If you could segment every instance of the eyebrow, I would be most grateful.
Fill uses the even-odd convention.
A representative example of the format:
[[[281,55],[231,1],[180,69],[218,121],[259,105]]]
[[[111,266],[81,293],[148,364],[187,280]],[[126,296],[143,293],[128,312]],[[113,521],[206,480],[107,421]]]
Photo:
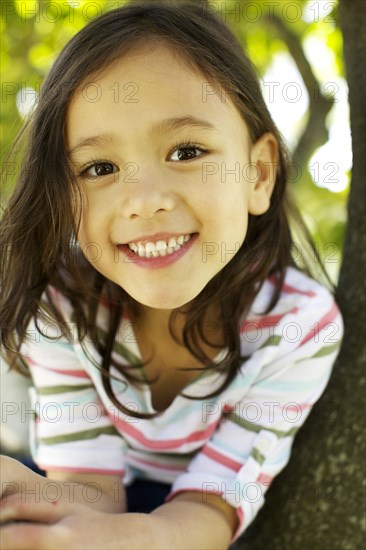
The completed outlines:
[[[182,117],[177,117],[165,119],[155,124],[151,127],[150,132],[153,135],[158,135],[162,133],[168,132],[172,133],[184,128],[193,128],[217,131],[219,130],[210,122],[191,116],[184,116]],[[112,142],[118,138],[114,133],[106,133],[81,139],[67,154],[69,155],[83,148],[92,146],[99,147]]]

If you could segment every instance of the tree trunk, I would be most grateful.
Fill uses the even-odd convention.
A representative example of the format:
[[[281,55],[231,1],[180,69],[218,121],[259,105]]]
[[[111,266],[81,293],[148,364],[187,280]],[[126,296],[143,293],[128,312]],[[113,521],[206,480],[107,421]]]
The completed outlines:
[[[364,546],[366,525],[365,520],[365,387],[364,367],[366,354],[365,343],[365,249],[366,234],[365,219],[366,131],[365,71],[366,61],[366,0],[340,0],[341,27],[344,40],[344,53],[349,90],[353,152],[352,182],[348,206],[348,220],[343,259],[338,288],[338,300],[345,320],[345,333],[343,345],[328,386],[295,439],[292,455],[289,464],[275,480],[266,495],[266,503],[242,537],[232,546],[232,550],[321,550],[326,549],[357,550]]]

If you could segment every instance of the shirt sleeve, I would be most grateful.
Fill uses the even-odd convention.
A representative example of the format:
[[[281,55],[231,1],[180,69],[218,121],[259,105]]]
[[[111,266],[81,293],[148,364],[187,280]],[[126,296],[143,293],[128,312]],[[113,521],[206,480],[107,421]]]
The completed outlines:
[[[186,472],[176,479],[168,496],[166,502],[182,491],[201,491],[204,502],[205,493],[216,494],[236,509],[240,524],[232,539],[230,545],[241,535],[253,520],[264,503],[264,496],[274,478],[288,463],[295,434],[304,423],[313,406],[323,393],[329,380],[334,362],[338,354],[343,334],[343,322],[338,308],[331,294],[324,290],[323,297],[310,299],[304,308],[295,308],[276,323],[272,334],[251,357],[250,361],[260,360],[266,347],[265,361],[251,385],[235,403],[225,401],[224,414],[210,439],[191,460]]]
[[[33,383],[29,390],[31,406],[29,427],[31,452],[34,462],[43,470],[53,469],[61,471],[80,472],[89,472],[124,476],[125,470],[124,456],[125,442],[114,426],[101,401],[91,378],[77,357],[73,344],[61,335],[59,328],[54,324],[32,319],[27,330],[26,339],[21,348],[22,357],[29,367]]]

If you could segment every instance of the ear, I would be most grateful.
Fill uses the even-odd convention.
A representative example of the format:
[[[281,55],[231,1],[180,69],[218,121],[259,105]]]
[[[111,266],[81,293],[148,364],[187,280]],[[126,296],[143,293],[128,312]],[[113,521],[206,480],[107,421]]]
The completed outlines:
[[[268,209],[270,205],[270,200],[274,187],[276,178],[278,155],[278,143],[275,137],[270,133],[264,133],[251,148],[250,157],[252,172],[250,183],[250,190],[248,204],[248,210],[250,214],[257,215],[264,214]]]

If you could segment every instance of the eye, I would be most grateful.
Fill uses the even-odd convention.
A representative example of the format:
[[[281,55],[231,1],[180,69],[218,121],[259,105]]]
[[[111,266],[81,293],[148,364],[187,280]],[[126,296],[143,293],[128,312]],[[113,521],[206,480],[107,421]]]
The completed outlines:
[[[92,180],[114,173],[119,170],[118,166],[110,162],[104,161],[93,161],[93,163],[87,166],[80,172],[80,176],[83,178]]]
[[[188,141],[187,142],[176,144],[169,155],[173,162],[182,161],[188,161],[193,160],[197,158],[207,151],[197,143]],[[197,155],[197,151],[199,152]]]

